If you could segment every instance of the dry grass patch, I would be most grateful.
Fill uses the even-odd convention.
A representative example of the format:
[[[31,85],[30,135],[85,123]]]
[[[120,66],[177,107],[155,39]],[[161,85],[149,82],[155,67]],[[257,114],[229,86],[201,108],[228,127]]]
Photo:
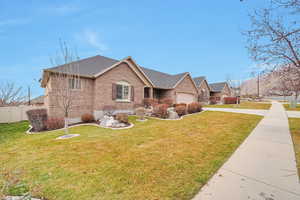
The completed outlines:
[[[228,108],[245,109],[262,109],[266,110],[270,109],[271,105],[271,103],[265,103],[267,102],[262,103],[258,102],[248,102],[244,101],[246,102],[242,102],[239,104],[231,104],[215,105],[205,105],[204,107],[221,108]]]
[[[291,108],[289,103],[284,103],[286,104],[281,104],[284,106],[285,110],[290,111],[300,111],[300,104],[297,104],[295,108]]]
[[[122,130],[112,130],[89,126],[73,127],[70,132],[74,134],[79,133],[80,137],[64,140],[55,140],[56,137],[63,135],[63,131],[57,131],[44,134],[19,137],[4,143],[0,145],[0,159],[1,173],[8,172],[12,173],[16,171],[21,172],[19,179],[27,183],[34,196],[40,196],[50,199],[68,200],[75,199],[191,199],[242,142],[257,124],[262,117],[258,116],[232,113],[212,112],[207,112],[189,116],[180,121],[165,121],[150,119],[146,122],[136,122],[135,117],[130,117],[130,121],[135,124],[134,128]]]
[[[296,154],[297,166],[299,174],[300,174],[300,119],[298,118],[289,118],[289,122],[290,130],[292,137],[294,145],[294,149]]]

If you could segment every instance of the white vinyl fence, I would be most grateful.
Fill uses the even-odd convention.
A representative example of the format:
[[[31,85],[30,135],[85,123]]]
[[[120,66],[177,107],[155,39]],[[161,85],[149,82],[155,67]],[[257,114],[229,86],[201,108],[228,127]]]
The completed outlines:
[[[46,107],[40,106],[34,106],[22,105],[20,106],[2,107],[0,107],[0,123],[6,123],[22,121],[23,120],[27,120],[27,118],[26,111],[34,109],[41,109]]]

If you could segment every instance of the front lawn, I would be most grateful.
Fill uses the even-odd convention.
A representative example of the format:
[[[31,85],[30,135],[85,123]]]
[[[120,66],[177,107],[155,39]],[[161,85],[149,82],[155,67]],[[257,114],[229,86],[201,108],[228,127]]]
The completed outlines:
[[[221,108],[229,108],[246,109],[262,109],[266,110],[270,109],[271,105],[271,103],[267,103],[253,102],[248,102],[244,101],[246,102],[242,102],[239,104],[227,104],[217,105],[219,104],[213,105],[205,105],[204,107]]]
[[[289,103],[285,103],[287,104],[283,104],[284,108],[288,111],[300,111],[300,104],[297,104],[295,108],[291,108]]]
[[[135,117],[130,117],[130,121],[135,124],[134,128],[121,130],[113,130],[89,126],[83,126],[71,128],[70,132],[82,134],[78,137],[65,140],[55,140],[56,137],[63,135],[64,131],[55,131],[37,135],[23,135],[22,137],[8,138],[8,141],[0,144],[0,172],[6,176],[0,176],[0,185],[8,181],[23,186],[23,189],[29,188],[33,196],[45,198],[49,200],[98,199],[191,199],[243,141],[263,117],[259,116],[231,113],[206,111],[202,113],[188,116],[181,120],[169,121],[150,119],[145,122],[137,122]],[[0,134],[13,135],[23,127],[23,123],[10,125],[15,128],[8,129]],[[13,190],[16,194],[18,190],[13,186]],[[8,179],[18,179],[15,182]],[[6,193],[11,190],[7,189]]]
[[[294,149],[296,154],[297,166],[299,174],[300,174],[300,118],[289,118],[289,122],[290,130],[292,137],[294,145]]]

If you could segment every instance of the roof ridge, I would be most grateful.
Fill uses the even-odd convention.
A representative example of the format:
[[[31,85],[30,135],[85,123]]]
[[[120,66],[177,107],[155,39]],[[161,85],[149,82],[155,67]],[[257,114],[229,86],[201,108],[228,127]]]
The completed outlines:
[[[163,74],[170,76],[174,76],[173,75],[165,72],[163,72],[153,69],[141,66],[142,65],[138,65],[138,66],[147,70],[149,70]]]

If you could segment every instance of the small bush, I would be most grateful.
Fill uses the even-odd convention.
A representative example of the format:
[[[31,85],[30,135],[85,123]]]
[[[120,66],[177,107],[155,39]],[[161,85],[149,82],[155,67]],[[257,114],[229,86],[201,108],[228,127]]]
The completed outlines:
[[[115,117],[115,119],[119,121],[121,123],[123,123],[128,124],[129,120],[128,122],[128,114],[124,113],[117,113]]]
[[[116,110],[115,106],[111,105],[107,105],[103,106],[103,109],[102,109],[104,113],[104,115],[112,116],[113,115],[115,110]]]
[[[174,107],[179,106],[185,106],[186,108],[187,104],[185,103],[177,103],[179,104],[174,104]]]
[[[161,104],[166,104],[170,107],[174,106],[173,105],[173,99],[169,98],[165,98],[161,100],[160,101]]]
[[[163,118],[167,118],[168,116],[168,114],[167,110],[169,106],[166,104],[157,104],[154,108],[153,112],[156,117]]]
[[[149,108],[150,106],[154,106],[153,107],[157,105],[158,104],[158,100],[156,99],[148,98],[144,98],[143,101],[143,105],[147,108]]]
[[[45,109],[33,109],[35,110],[30,110],[26,112],[28,119],[30,123],[34,130],[35,131],[39,132],[40,131],[46,130],[46,124],[48,116],[47,115],[47,110]]]
[[[135,109],[135,113],[139,118],[140,120],[144,120],[145,114],[145,108],[143,107],[139,107]]]
[[[186,106],[187,105],[179,104],[175,106],[175,110],[179,116],[181,116],[185,115],[187,111]]]
[[[224,104],[235,104],[239,103],[239,98],[237,97],[225,97],[223,98]]]
[[[82,115],[81,118],[82,122],[87,123],[94,122],[95,120],[94,116],[93,115],[89,113],[86,113]]]
[[[189,104],[188,105],[188,110],[187,108],[188,113],[191,113],[189,114],[199,112],[202,110],[202,107],[200,103],[198,102],[194,102]]]
[[[48,118],[47,122],[46,123],[47,130],[53,130],[57,129],[64,128],[65,122],[64,123],[64,118],[56,118],[52,117],[54,118]]]

